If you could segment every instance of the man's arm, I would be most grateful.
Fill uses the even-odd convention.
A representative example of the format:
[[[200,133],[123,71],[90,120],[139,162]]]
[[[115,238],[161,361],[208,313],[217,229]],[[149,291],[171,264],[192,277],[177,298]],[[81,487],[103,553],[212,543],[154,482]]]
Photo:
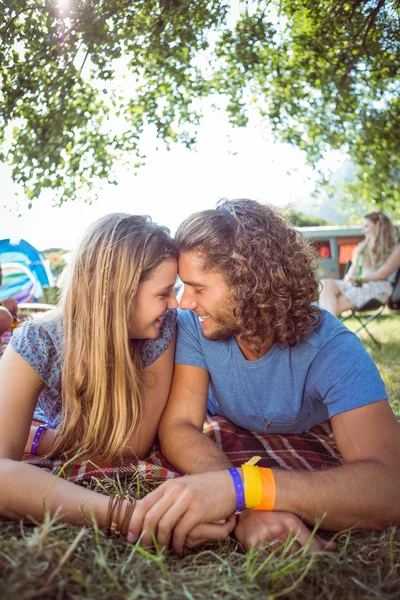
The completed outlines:
[[[239,540],[248,549],[252,544],[275,538],[283,539],[293,529],[294,523],[284,524],[285,516],[289,513],[295,514],[312,524],[323,517],[323,528],[338,530],[354,526],[358,529],[382,529],[393,523],[400,523],[400,508],[398,500],[400,489],[400,426],[386,401],[381,401],[340,414],[331,419],[338,445],[346,464],[335,468],[306,473],[302,472],[297,473],[273,469],[277,485],[276,505],[273,512],[243,511],[236,533]],[[231,514],[235,503],[233,485],[225,470],[214,473],[194,475],[166,482],[139,502],[132,519],[132,542],[144,531],[143,540],[151,541],[151,534],[156,531],[159,544],[168,544],[173,529],[173,544],[177,552],[181,552],[188,534],[195,526],[208,521],[226,518]],[[273,533],[271,526],[278,529],[278,533]]]
[[[274,470],[277,485],[276,510],[295,513],[310,524],[325,516],[323,523],[324,528],[338,530],[352,526],[358,529],[382,529],[393,523],[400,523],[400,505],[398,501],[400,494],[400,426],[387,401],[383,400],[339,414],[332,418],[332,425],[338,448],[345,462],[344,466],[320,471],[292,473],[279,470]]]
[[[229,468],[231,464],[223,452],[202,432],[206,411],[208,394],[209,376],[205,368],[176,364],[173,379],[170,396],[159,427],[159,434],[163,455],[182,473],[204,473]],[[254,545],[273,540],[284,542],[291,533],[299,536],[295,547],[309,544],[311,532],[293,515],[276,511],[269,514],[246,510],[240,517],[236,535],[241,544],[248,550]],[[157,530],[158,541],[162,545],[168,545],[172,534],[172,529],[176,521],[171,516],[159,522],[158,512],[163,513],[163,507],[158,505],[155,512],[149,510],[159,498],[154,493],[139,502],[133,518],[135,534],[130,541],[135,541],[143,529],[143,543],[151,544],[151,533]],[[200,524],[213,518],[207,508],[207,499],[213,498],[211,503],[215,504],[216,496],[214,492],[218,492],[218,485],[214,488],[214,480],[208,475],[206,481],[199,486],[207,497],[200,504],[199,510],[206,514],[198,518],[197,510],[189,510],[187,514]],[[191,526],[181,531],[184,520],[174,534],[174,548],[179,554],[195,530],[200,531],[195,527],[188,536]],[[180,485],[186,486],[191,478],[181,480],[173,480],[171,491],[179,503],[187,501],[187,493],[181,493]],[[310,546],[312,550],[320,550],[327,546],[326,542],[316,535]],[[227,483],[228,492],[233,492],[232,483],[225,470],[223,479],[217,478],[218,483]],[[230,507],[223,516],[228,517],[234,507]],[[229,505],[230,494],[225,494],[224,499]],[[155,492],[161,495],[165,484]],[[198,501],[200,496],[197,489],[194,494]],[[186,513],[186,508],[176,507]],[[197,527],[211,527],[201,524]],[[207,485],[212,486],[209,492]],[[189,482],[196,484],[197,480]]]
[[[159,427],[159,437],[161,444],[162,452],[169,462],[175,466],[181,473],[200,473],[224,469],[232,465],[225,455],[210,438],[203,434],[203,426],[206,414],[209,380],[208,371],[200,367],[176,364],[169,399]]]

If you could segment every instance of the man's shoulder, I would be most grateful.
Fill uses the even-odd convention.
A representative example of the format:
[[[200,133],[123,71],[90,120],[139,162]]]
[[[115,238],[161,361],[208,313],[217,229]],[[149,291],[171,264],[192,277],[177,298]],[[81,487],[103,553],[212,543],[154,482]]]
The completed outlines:
[[[327,311],[321,309],[321,317],[318,323],[315,324],[311,332],[300,339],[298,343],[293,347],[288,349],[293,357],[296,356],[302,362],[306,361],[313,362],[319,356],[325,356],[327,352],[333,352],[337,359],[342,359],[350,353],[366,352],[362,345],[358,336],[349,329],[336,317]]]
[[[321,320],[313,328],[311,332],[299,341],[311,346],[317,350],[321,348],[338,336],[340,336],[340,340],[345,344],[352,338],[357,338],[354,333],[349,330],[339,319],[324,309],[321,309]]]

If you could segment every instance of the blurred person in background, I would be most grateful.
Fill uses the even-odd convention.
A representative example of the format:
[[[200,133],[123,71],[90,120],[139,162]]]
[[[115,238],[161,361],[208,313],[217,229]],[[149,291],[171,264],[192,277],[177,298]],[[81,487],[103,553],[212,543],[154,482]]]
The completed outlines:
[[[16,300],[12,298],[8,298],[0,302],[0,336],[6,331],[10,329],[17,314],[18,306]],[[0,264],[0,287],[2,284],[2,270]]]
[[[390,219],[380,211],[375,211],[365,215],[363,230],[366,239],[356,247],[351,266],[343,280],[321,279],[322,288],[319,299],[319,306],[339,317],[343,311],[358,309],[372,299],[376,299],[383,304],[387,302],[392,293],[397,269],[400,265],[400,246],[396,244],[396,230]]]

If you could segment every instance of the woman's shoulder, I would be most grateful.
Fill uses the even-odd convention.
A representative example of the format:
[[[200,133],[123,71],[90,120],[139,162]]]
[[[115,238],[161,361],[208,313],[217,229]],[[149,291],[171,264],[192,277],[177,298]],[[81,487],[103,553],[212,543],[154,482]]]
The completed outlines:
[[[11,339],[12,346],[25,341],[30,341],[41,344],[48,344],[51,340],[54,344],[62,339],[62,334],[63,330],[62,323],[62,319],[60,315],[55,315],[47,319],[37,319],[25,321],[15,329],[14,333]]]
[[[174,336],[176,329],[177,311],[174,309],[170,309],[164,317],[159,330],[159,336],[155,339],[148,339],[143,341],[141,348],[143,366],[146,367],[150,365],[154,362],[165,352]]]
[[[13,349],[23,358],[43,377],[44,373],[47,369],[47,364],[54,361],[55,357],[60,353],[62,346],[62,320],[58,315],[52,318],[44,320],[36,320],[26,321],[16,328],[11,338],[10,343]]]

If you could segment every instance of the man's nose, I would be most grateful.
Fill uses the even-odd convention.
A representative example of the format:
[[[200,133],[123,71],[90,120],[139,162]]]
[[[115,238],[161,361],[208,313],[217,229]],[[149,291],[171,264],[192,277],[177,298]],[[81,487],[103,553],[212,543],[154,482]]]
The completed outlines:
[[[179,307],[184,310],[194,310],[197,305],[197,304],[186,291],[184,287],[183,287],[178,294],[178,297]]]

